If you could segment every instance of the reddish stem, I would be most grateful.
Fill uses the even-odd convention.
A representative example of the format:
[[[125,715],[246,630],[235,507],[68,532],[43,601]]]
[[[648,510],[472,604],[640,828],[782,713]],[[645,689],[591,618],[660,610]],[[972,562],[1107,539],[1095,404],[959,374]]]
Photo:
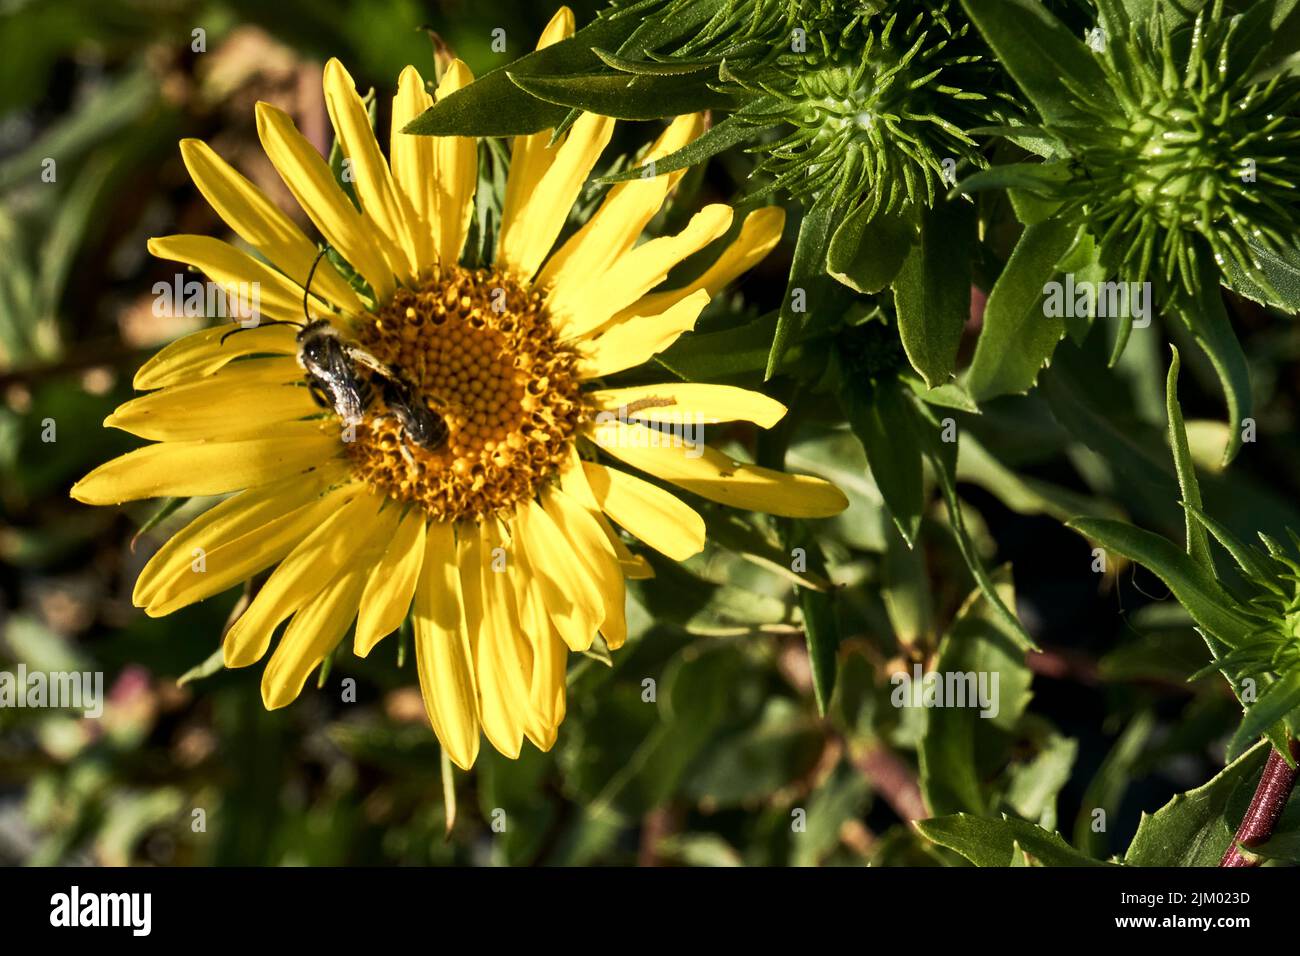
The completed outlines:
[[[1231,844],[1221,860],[1220,867],[1256,867],[1260,861],[1242,852],[1242,848],[1257,847],[1268,841],[1296,783],[1298,770],[1288,765],[1282,754],[1274,748],[1270,753],[1255,793]],[[1300,759],[1300,742],[1292,740],[1290,746],[1293,757]]]

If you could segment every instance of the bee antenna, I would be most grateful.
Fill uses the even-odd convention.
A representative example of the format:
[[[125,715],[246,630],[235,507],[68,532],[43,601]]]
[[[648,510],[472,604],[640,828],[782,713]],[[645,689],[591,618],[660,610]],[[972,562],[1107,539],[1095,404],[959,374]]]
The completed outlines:
[[[310,294],[310,290],[314,275],[322,259],[326,254],[329,247],[325,245],[318,253],[309,271],[304,289],[303,304],[303,312],[308,322],[314,321],[308,310],[308,299]]]
[[[247,331],[265,326],[278,325],[289,325],[298,328],[302,328],[304,324],[283,320],[267,320],[258,322],[256,325],[245,326],[241,326],[226,333],[220,338],[220,344],[223,345],[227,339],[238,332]]]

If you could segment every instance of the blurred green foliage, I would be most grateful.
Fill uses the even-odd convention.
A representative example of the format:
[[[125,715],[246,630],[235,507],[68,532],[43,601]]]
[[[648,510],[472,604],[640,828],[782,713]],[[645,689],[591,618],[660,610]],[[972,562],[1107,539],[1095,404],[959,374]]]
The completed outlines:
[[[130,374],[156,345],[188,329],[150,313],[148,288],[167,272],[143,251],[148,235],[221,229],[184,176],[175,142],[186,135],[211,138],[244,169],[258,172],[252,100],[278,97],[320,128],[319,62],[335,54],[383,97],[408,61],[431,73],[429,25],[480,73],[525,53],[552,12],[547,5],[487,2],[51,0],[7,5],[0,17],[0,331],[0,669],[103,670],[110,698],[100,721],[56,711],[0,709],[0,863],[910,865],[1006,864],[1017,846],[1039,863],[1151,852],[1133,838],[1140,816],[1199,786],[1208,834],[1248,800],[1260,751],[1215,776],[1239,709],[1221,683],[1183,679],[1208,659],[1186,616],[1146,573],[1118,565],[1094,575],[1088,547],[1058,523],[1079,514],[1126,518],[1176,537],[1184,522],[1165,438],[1162,340],[1135,333],[1113,373],[1104,328],[1064,341],[1034,393],[988,401],[979,414],[939,389],[924,398],[962,434],[954,488],[928,460],[906,545],[880,491],[887,465],[869,465],[860,422],[849,428],[827,358],[843,341],[792,349],[770,389],[795,411],[773,434],[726,431],[727,450],[834,479],[853,501],[843,516],[802,527],[707,507],[711,546],[682,567],[655,560],[657,577],[634,588],[628,646],[607,659],[575,657],[569,677],[569,714],[553,752],[506,760],[487,748],[472,774],[455,773],[451,832],[438,746],[423,717],[410,656],[395,637],[365,661],[345,654],[289,709],[265,713],[254,671],[221,671],[176,684],[213,653],[238,593],[153,621],[131,607],[130,589],[148,554],[198,506],[190,505],[146,530],[152,508],[86,509],[66,498],[71,481],[132,443],[99,423],[130,391]],[[1225,426],[1195,419],[1217,413],[1214,370],[1191,354],[1184,396],[1206,509],[1242,535],[1298,526],[1300,340],[1294,326],[1240,301],[1236,323],[1252,363],[1260,437],[1227,473],[1220,468]],[[660,361],[675,374],[759,386],[793,251],[788,242]],[[891,705],[891,675],[918,662],[950,670],[998,670],[1003,691],[1000,715]],[[741,190],[753,160],[729,153],[686,180],[665,220],[678,223],[702,197],[727,201]],[[989,592],[1015,610],[1045,654],[1027,656]],[[976,844],[956,813],[1017,821]],[[1297,823],[1285,817],[1277,859],[1292,859]],[[806,548],[809,571],[791,580],[791,548]],[[845,327],[860,330],[881,316],[849,308]],[[506,29],[507,53],[491,51],[491,30]],[[992,570],[982,592],[971,572],[972,562]],[[825,639],[810,661],[805,629]],[[837,585],[831,602],[816,588],[827,576]],[[944,491],[965,516],[957,530]],[[597,5],[573,4],[582,23]]]

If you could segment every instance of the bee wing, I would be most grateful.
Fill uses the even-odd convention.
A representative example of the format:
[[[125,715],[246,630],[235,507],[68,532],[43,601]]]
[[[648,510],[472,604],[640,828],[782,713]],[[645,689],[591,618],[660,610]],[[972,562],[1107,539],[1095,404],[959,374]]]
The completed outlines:
[[[321,366],[317,374],[326,381],[334,399],[335,409],[341,419],[348,424],[359,422],[363,418],[366,404],[364,396],[364,383],[360,381],[345,350],[336,340],[326,339],[322,344],[319,357]]]

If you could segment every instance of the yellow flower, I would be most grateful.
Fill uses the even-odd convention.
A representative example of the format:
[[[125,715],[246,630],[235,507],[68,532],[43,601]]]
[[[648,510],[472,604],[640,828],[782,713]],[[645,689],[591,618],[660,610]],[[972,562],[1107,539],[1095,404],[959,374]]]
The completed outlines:
[[[589,648],[598,632],[612,650],[625,642],[625,579],[651,574],[646,560],[631,552],[613,525],[675,560],[702,549],[706,530],[699,514],[675,495],[607,461],[630,467],[707,499],[782,516],[827,516],[848,503],[833,484],[736,462],[707,446],[660,441],[656,423],[749,421],[770,428],[786,410],[762,394],[733,387],[679,383],[611,389],[598,387],[600,378],[642,364],[691,327],[711,296],[767,253],[782,233],[781,210],[757,210],[702,277],[683,288],[662,290],[669,269],[729,231],[732,209],[708,205],[678,234],[636,243],[681,173],[617,185],[587,223],[551,254],[575,200],[612,133],[612,120],[584,114],[554,147],[547,132],[515,139],[494,268],[474,271],[458,265],[471,221],[478,165],[475,139],[416,137],[397,132],[433,102],[414,67],[403,71],[394,101],[389,161],[381,153],[352,79],[337,60],[324,70],[326,101],[341,149],[351,164],[358,209],[285,113],[258,103],[258,131],[271,163],[324,238],[374,292],[367,300],[261,192],[198,140],[180,144],[185,162],[203,196],[261,259],[211,237],[171,236],[150,241],[153,254],[194,266],[222,287],[258,282],[262,316],[301,324],[305,283],[313,316],[329,317],[341,339],[394,368],[445,422],[449,434],[440,445],[415,443],[377,393],[350,435],[312,398],[290,324],[203,330],[167,346],[139,370],[134,385],[150,393],[120,406],[104,423],[156,442],[105,464],[80,481],[71,493],[86,504],[110,504],[149,497],[231,495],[173,536],[143,568],[133,598],[152,617],[167,614],[276,567],[223,641],[226,666],[243,667],[262,659],[287,620],[261,681],[267,708],[285,707],[355,623],[354,652],[364,657],[411,614],[420,683],[431,724],[452,761],[466,769],[476,760],[481,731],[500,752],[517,757],[524,738],[549,750],[564,716],[566,655]],[[665,156],[702,132],[701,116],[675,120],[654,145],[651,156]],[[455,61],[436,90],[440,98],[472,81],[467,66]],[[573,14],[562,8],[543,35],[542,46],[572,33]]]

